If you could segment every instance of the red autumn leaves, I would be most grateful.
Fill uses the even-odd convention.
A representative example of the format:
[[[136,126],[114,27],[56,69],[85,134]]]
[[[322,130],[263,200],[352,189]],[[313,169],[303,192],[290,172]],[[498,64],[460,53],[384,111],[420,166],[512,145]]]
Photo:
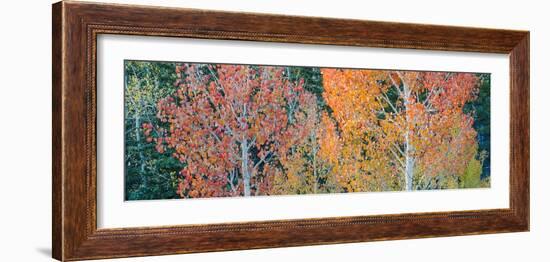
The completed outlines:
[[[179,87],[175,94],[158,102],[158,117],[170,127],[166,130],[160,129],[160,136],[156,138],[160,145],[159,152],[168,148],[174,151],[173,156],[186,166],[182,170],[179,190],[180,195],[199,197],[260,194],[262,186],[269,182],[270,170],[269,165],[303,136],[304,131],[300,120],[303,114],[300,110],[300,105],[308,103],[311,96],[304,91],[301,82],[293,83],[283,76],[283,67],[255,67],[239,65],[183,65],[176,70],[181,77],[177,83]]]
[[[474,74],[460,73],[410,72],[363,70],[322,69],[323,89],[322,98],[329,110],[320,107],[316,96],[305,89],[303,78],[291,82],[288,67],[235,65],[182,64],[177,67],[177,92],[157,102],[158,117],[162,124],[157,126],[147,123],[142,126],[147,141],[155,144],[158,152],[169,152],[182,164],[177,189],[181,197],[204,197],[283,194],[333,192],[380,191],[398,188],[410,190],[416,189],[414,181],[447,174],[460,175],[467,164],[477,153],[476,133],[472,126],[473,118],[463,112],[464,105],[476,97],[477,79]]]

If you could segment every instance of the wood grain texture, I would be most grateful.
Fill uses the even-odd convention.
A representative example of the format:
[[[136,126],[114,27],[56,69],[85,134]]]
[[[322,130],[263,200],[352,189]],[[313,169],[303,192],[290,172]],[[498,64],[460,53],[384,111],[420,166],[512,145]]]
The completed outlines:
[[[52,94],[53,214],[53,257],[62,261],[90,259],[275,247],[461,235],[524,231],[529,230],[529,32],[518,31],[350,20],[224,12],[184,9],[73,2],[61,2],[53,5],[53,40],[52,51],[53,69]],[[511,117],[510,208],[489,210],[310,219],[242,223],[111,229],[96,229],[96,44],[98,34],[116,34],[280,42],[432,50],[502,53],[510,55]]]
[[[527,228],[529,228],[529,214],[530,210],[529,197],[529,185],[530,181],[529,176],[529,154],[530,132],[529,94],[530,76],[530,55],[529,50],[530,42],[529,33],[527,32],[524,37],[514,48],[510,53],[510,85],[511,89],[510,98],[511,107],[510,130],[510,160],[511,158],[510,167],[510,206],[516,213],[516,215]]]
[[[62,26],[61,9],[61,5],[54,5],[52,9],[52,72],[52,161],[52,239],[52,256],[57,258],[61,257],[62,251],[62,226],[63,220],[62,211],[62,196],[63,192],[62,187],[61,162],[61,124],[62,120],[61,115],[61,97],[62,53],[62,43],[63,43],[61,31]]]

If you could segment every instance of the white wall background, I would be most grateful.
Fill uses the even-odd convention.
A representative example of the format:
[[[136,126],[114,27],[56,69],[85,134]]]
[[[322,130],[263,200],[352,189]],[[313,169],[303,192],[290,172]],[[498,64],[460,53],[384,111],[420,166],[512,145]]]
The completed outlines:
[[[550,127],[548,120],[550,90],[547,86],[546,76],[550,66],[550,32],[545,1],[527,0],[519,2],[465,0],[444,2],[440,1],[424,1],[388,0],[372,2],[345,0],[334,1],[296,0],[265,0],[261,1],[243,0],[148,1],[142,0],[115,1],[103,0],[107,2],[135,3],[226,10],[394,21],[531,30],[531,208],[531,233],[522,233],[423,239],[305,247],[256,250],[127,259],[122,261],[262,261],[287,261],[294,259],[309,261],[367,260],[374,261],[480,261],[548,261],[550,257],[546,249],[550,240],[550,211],[548,207],[550,175],[547,169]],[[51,1],[20,1],[5,1],[0,9],[0,116],[0,261],[50,261],[51,251],[51,49]]]

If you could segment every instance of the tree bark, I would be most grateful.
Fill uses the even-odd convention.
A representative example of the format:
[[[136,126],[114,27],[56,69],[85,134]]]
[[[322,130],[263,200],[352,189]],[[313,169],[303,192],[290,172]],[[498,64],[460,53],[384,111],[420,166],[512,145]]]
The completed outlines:
[[[407,191],[409,191],[413,190],[413,181],[415,158],[412,156],[413,152],[413,147],[410,142],[409,134],[408,130],[406,135],[405,152],[405,187]]]
[[[250,190],[251,192],[250,183],[250,172],[248,166],[248,142],[246,138],[243,138],[241,142],[241,170],[243,178],[244,194],[246,196],[250,196]]]
[[[408,84],[405,79],[402,75],[398,73],[398,74],[401,79],[403,87],[402,95],[404,100],[406,121],[405,134],[405,188],[408,192],[413,190],[413,181],[415,160],[414,155],[414,147],[411,140],[409,126],[414,119],[410,119],[408,112],[410,109],[410,102],[411,90]]]
[[[140,177],[142,181],[142,185],[147,188],[147,179],[144,178],[145,164],[145,158],[143,154],[142,144],[141,139],[140,119],[139,114],[136,114],[135,119],[134,117],[135,123],[135,130],[134,130],[136,138],[139,155],[140,165]]]

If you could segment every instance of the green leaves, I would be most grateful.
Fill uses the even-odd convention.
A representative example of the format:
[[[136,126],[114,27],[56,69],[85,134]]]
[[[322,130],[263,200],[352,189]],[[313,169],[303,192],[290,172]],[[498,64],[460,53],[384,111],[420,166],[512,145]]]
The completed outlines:
[[[176,178],[176,172],[179,168],[178,163],[170,157],[170,153],[159,153],[151,143],[149,135],[153,132],[152,125],[146,123],[160,123],[156,116],[156,103],[160,98],[174,91],[173,84],[176,80],[175,63],[158,63],[142,61],[125,61],[125,88],[124,92],[125,118],[125,200],[160,199],[176,198],[174,182]],[[144,133],[146,129],[150,130]]]

